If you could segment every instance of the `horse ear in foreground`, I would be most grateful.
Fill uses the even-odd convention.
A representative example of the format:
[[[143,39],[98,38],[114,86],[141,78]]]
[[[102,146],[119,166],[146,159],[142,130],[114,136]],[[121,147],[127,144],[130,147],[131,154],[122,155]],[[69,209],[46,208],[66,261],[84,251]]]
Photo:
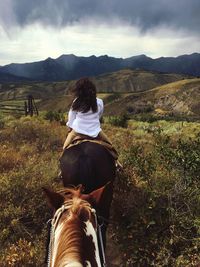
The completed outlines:
[[[48,189],[43,189],[47,197],[49,203],[55,212],[51,224],[51,233],[48,257],[48,267],[84,267],[88,266],[97,267],[102,267],[97,237],[97,230],[98,226],[96,210],[102,210],[102,204],[106,202],[110,194],[111,185],[108,184],[88,194],[82,194],[81,187],[74,189],[64,188],[59,194]]]

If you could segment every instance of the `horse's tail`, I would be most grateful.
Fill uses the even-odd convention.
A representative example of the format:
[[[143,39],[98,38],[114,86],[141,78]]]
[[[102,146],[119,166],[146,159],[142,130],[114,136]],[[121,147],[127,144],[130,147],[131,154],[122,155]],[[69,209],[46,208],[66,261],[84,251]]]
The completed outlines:
[[[95,177],[96,177],[95,170],[95,165],[93,162],[91,157],[87,155],[84,155],[79,157],[79,164],[78,173],[79,179],[82,185],[84,185],[85,190],[84,193],[88,193],[95,189],[96,188],[96,184]]]

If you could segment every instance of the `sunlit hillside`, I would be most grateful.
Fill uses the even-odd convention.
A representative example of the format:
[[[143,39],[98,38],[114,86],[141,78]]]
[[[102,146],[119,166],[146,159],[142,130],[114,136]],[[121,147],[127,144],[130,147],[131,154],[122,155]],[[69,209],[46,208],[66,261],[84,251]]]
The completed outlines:
[[[163,73],[140,70],[125,69],[120,71],[105,74],[89,78],[95,83],[98,92],[111,93],[118,92],[123,93],[130,92],[145,91],[161,85],[180,80],[187,78],[189,78],[188,76],[179,74],[167,74]],[[74,86],[75,80],[68,80],[61,82],[36,82],[16,83],[12,83],[0,84],[0,99],[9,100],[7,99],[23,98],[27,96],[27,94],[32,94],[34,98],[41,99],[46,99],[58,97],[66,95]]]
[[[125,69],[119,71],[105,74],[97,76],[93,79],[92,79],[96,85],[99,91],[109,93],[117,92],[121,93],[126,92],[134,92],[147,91],[158,86],[169,83],[189,78],[190,77],[182,74],[166,73],[147,71],[139,69],[133,70],[135,69]]]
[[[188,79],[167,84],[160,87],[157,87],[151,90],[144,92],[131,94],[124,98],[118,100],[113,103],[108,104],[106,108],[106,113],[109,115],[113,115],[125,113],[134,114],[145,112],[151,112],[160,114],[183,115],[193,115],[199,117],[200,115],[200,78],[196,79]]]
[[[97,87],[98,97],[103,98],[105,106],[105,111],[107,115],[113,115],[126,114],[132,117],[136,115],[145,113],[153,115],[169,116],[173,117],[178,116],[194,117],[199,118],[200,88],[200,79],[194,78],[179,74],[170,74],[139,70],[125,69],[119,71],[93,77],[91,79]],[[37,103],[39,111],[56,111],[67,112],[73,99],[72,89],[74,88],[75,80],[60,82],[49,82],[43,83],[33,82],[10,84],[4,84],[0,85],[0,104],[11,103],[21,100],[23,104],[28,95],[32,95]]]

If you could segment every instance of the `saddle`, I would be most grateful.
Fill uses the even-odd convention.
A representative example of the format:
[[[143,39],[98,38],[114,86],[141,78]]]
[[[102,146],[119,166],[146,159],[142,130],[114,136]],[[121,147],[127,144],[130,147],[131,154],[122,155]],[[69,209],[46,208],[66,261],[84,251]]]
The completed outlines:
[[[87,142],[96,143],[101,145],[105,148],[107,149],[107,150],[116,161],[118,158],[118,154],[114,147],[113,148],[112,144],[104,140],[103,140],[98,136],[94,138],[89,136],[77,133],[77,134],[73,139],[71,143],[68,147],[65,148],[65,150],[76,145],[78,145],[82,143]]]

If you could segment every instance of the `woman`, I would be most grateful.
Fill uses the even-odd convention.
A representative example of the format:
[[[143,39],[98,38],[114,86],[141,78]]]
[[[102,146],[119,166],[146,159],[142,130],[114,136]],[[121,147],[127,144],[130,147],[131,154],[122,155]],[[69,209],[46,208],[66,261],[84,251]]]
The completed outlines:
[[[68,121],[66,125],[69,127],[69,132],[65,142],[63,146],[63,149],[67,148],[71,143],[76,136],[80,134],[88,136],[95,139],[96,138],[100,139],[110,144],[112,144],[108,138],[102,130],[100,124],[100,119],[103,113],[104,106],[102,99],[96,97],[96,88],[94,84],[87,78],[82,78],[76,82],[75,90],[75,98],[73,102],[69,111],[68,117]]]

